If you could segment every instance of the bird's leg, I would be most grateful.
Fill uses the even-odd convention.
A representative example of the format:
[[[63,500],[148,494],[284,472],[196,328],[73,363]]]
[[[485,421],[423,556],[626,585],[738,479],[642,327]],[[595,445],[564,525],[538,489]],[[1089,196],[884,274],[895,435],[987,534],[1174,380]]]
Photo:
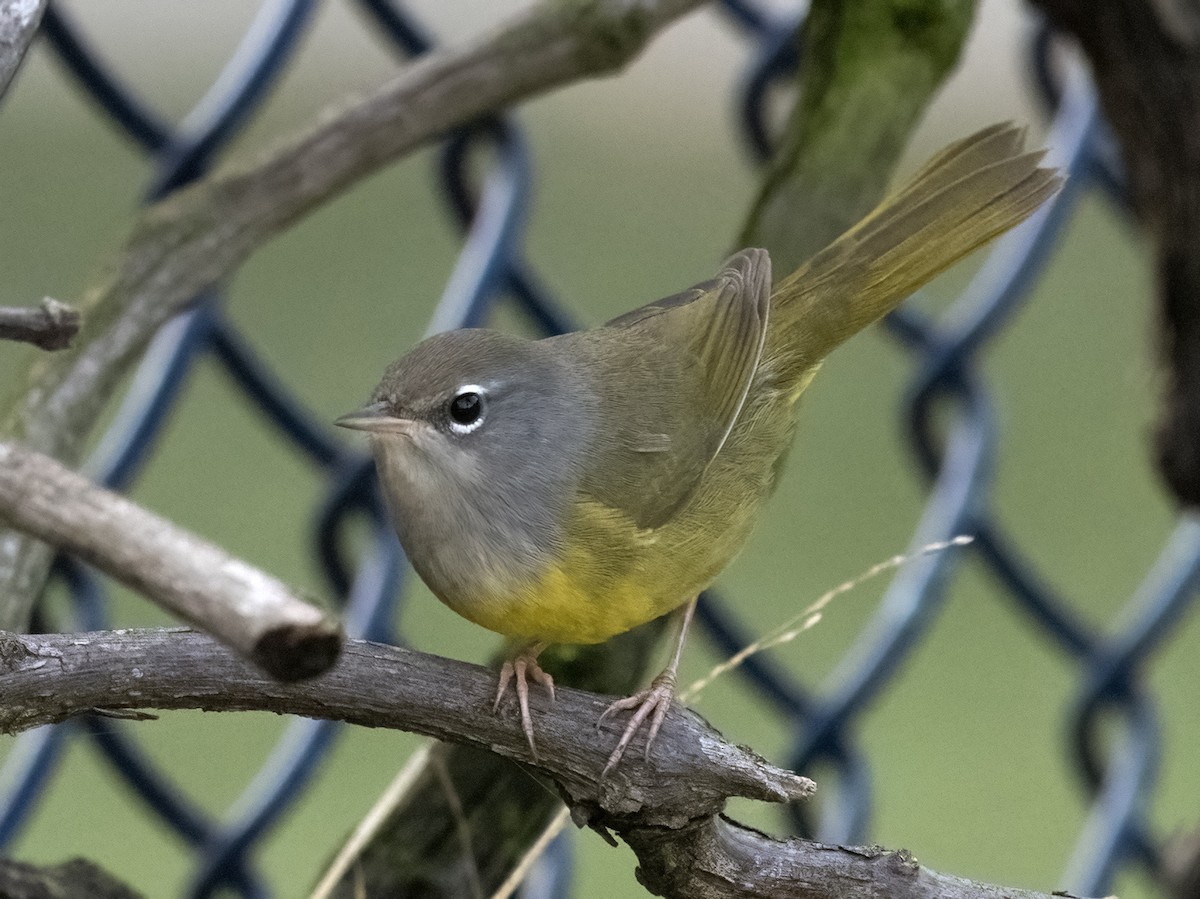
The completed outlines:
[[[536,642],[525,646],[511,659],[504,662],[500,672],[497,692],[492,710],[497,710],[510,682],[514,680],[520,711],[522,725],[534,760],[538,762],[538,757],[528,699],[528,678],[546,687],[552,701],[554,700],[554,682],[552,676],[543,670],[537,663],[537,656],[549,645],[544,642]]]
[[[601,775],[602,780],[619,762],[632,739],[645,721],[650,718],[650,725],[645,744],[645,758],[649,758],[650,750],[672,701],[676,687],[677,671],[686,635],[696,607],[698,597],[691,600],[685,608],[670,663],[652,682],[649,688],[612,703],[600,716],[598,726],[610,715],[618,711],[633,709],[633,713],[621,738],[609,758]]]

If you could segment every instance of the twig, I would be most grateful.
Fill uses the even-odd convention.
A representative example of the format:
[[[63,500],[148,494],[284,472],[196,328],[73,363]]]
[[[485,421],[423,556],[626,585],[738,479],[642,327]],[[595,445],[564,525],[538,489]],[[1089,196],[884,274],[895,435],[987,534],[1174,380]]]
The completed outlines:
[[[23,59],[24,55],[36,32],[49,0],[0,0],[0,99],[4,96]]]
[[[649,759],[633,752],[604,782],[598,779],[618,732],[606,725],[598,737],[592,724],[606,705],[603,697],[563,687],[554,703],[537,698],[540,761],[535,764],[514,716],[490,714],[495,675],[480,667],[365,641],[349,641],[336,666],[321,677],[288,685],[266,678],[205,634],[178,629],[33,636],[0,636],[0,731],[10,732],[65,719],[93,707],[267,711],[337,719],[361,725],[409,730],[497,752],[553,779],[579,823],[612,829],[630,844],[638,855],[640,880],[659,895],[697,899],[753,896],[858,899],[878,897],[965,899],[1050,899],[1046,893],[998,888],[924,870],[908,853],[826,845],[798,839],[776,840],[724,818],[720,813],[728,796],[786,803],[807,797],[813,789],[811,782],[726,742],[697,715],[676,706],[669,713]]]
[[[60,350],[68,347],[80,328],[80,316],[77,310],[47,296],[38,307],[0,307],[0,339],[15,340],[34,344],[45,350]]]
[[[501,108],[574,81],[616,70],[632,59],[661,28],[702,3],[696,0],[553,0],[528,8],[487,36],[425,56],[383,87],[353,103],[319,116],[319,123],[251,163],[230,166],[144,210],[103,281],[91,287],[82,303],[86,319],[75,347],[28,370],[25,391],[10,410],[0,411],[0,435],[17,437],[31,447],[74,465],[104,405],[156,329],[205,289],[230,276],[253,251],[315,207],[437,137]],[[50,558],[27,542],[0,533],[0,628],[24,630],[34,599],[43,585]]]
[[[293,679],[311,676],[327,669],[336,659],[342,636],[340,625],[272,577],[121,496],[100,488],[46,456],[0,441],[0,520],[75,554],[157,602],[172,613],[208,631],[276,677]]]

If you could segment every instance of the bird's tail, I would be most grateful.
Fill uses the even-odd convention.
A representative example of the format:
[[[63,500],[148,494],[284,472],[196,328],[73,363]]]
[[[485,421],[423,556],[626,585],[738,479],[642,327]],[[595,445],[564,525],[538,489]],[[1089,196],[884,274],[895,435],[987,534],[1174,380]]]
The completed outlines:
[[[770,359],[781,380],[799,385],[833,348],[889,311],[934,276],[986,242],[1023,221],[1060,189],[1063,179],[1055,170],[1038,167],[1044,152],[1023,152],[1024,131],[1011,123],[994,125],[944,148],[902,186],[887,196],[871,213],[783,281],[772,294],[765,359]]]

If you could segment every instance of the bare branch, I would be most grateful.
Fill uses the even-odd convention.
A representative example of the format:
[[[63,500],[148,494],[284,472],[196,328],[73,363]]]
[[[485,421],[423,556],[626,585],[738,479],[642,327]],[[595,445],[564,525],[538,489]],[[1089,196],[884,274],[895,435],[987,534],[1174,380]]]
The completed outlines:
[[[79,330],[81,317],[78,312],[65,304],[46,296],[38,307],[0,307],[0,339],[16,340],[34,344],[45,350],[57,350],[67,348]]]
[[[0,442],[0,520],[75,554],[160,604],[173,614],[198,625],[279,678],[290,680],[311,676],[327,669],[335,661],[343,635],[339,624],[272,577],[121,496],[101,488],[53,460],[10,443]]]
[[[341,658],[329,672],[309,680],[285,684],[265,676],[205,634],[182,628],[32,636],[0,635],[0,732],[12,732],[62,720],[92,709],[200,709],[208,711],[270,711],[410,731],[486,749],[519,761],[553,778],[576,807],[576,820],[602,822],[634,814],[647,825],[677,827],[698,816],[718,813],[729,795],[784,803],[809,796],[813,782],[768,764],[748,750],[728,744],[698,716],[676,706],[668,716],[649,761],[621,767],[601,783],[596,782],[620,730],[608,723],[597,733],[592,725],[606,706],[601,696],[564,687],[553,701],[537,698],[539,763],[535,763],[514,716],[491,714],[496,675],[480,666],[365,641],[347,640]]]
[[[621,728],[612,723],[593,729],[606,704],[600,696],[563,687],[554,702],[536,695],[541,761],[534,762],[513,711],[497,716],[490,712],[495,676],[482,667],[364,641],[349,641],[335,668],[315,679],[288,684],[268,679],[204,634],[178,629],[33,636],[0,635],[0,731],[10,732],[65,719],[93,708],[138,708],[267,711],[342,720],[366,726],[405,729],[498,753],[555,782],[577,823],[615,831],[636,850],[641,881],[659,895],[697,899],[753,896],[856,899],[882,896],[918,899],[1049,899],[1046,893],[996,888],[923,869],[908,853],[825,845],[803,840],[777,840],[728,820],[719,814],[730,795],[781,803],[810,796],[812,781],[772,766],[746,749],[728,744],[696,714],[676,706],[671,709],[649,759],[631,752],[605,781],[597,780]]]
[[[1074,37],[1088,58],[1105,117],[1119,143],[1129,199],[1149,239],[1154,256],[1160,355],[1164,369],[1163,394],[1155,432],[1158,472],[1181,505],[1200,510],[1200,248],[1200,16],[1195,2],[1118,0],[1097,4],[1081,0],[1035,0],[1034,4],[1055,25]]]
[[[667,836],[650,828],[632,828],[620,833],[639,857],[638,880],[655,894],[690,899],[726,899],[740,897],[763,899],[1018,899],[1074,899],[1066,892],[1047,893],[992,885],[934,872],[922,866],[907,850],[890,851],[877,846],[859,847],[831,845],[800,839],[776,840],[721,816],[704,819]]]
[[[658,30],[701,4],[701,0],[553,0],[528,9],[485,37],[423,57],[382,88],[340,109],[323,114],[316,125],[250,164],[232,165],[146,209],[102,282],[88,291],[83,304],[85,319],[77,345],[29,370],[24,394],[0,418],[0,434],[18,437],[32,448],[74,464],[101,409],[155,330],[203,290],[228,277],[254,250],[318,205],[438,136],[504,107],[568,83],[615,70],[634,58]],[[24,630],[34,598],[44,582],[48,559],[27,541],[0,538],[0,627]]]
[[[0,99],[4,95],[17,71],[40,23],[43,14],[48,4],[48,0],[0,0]]]

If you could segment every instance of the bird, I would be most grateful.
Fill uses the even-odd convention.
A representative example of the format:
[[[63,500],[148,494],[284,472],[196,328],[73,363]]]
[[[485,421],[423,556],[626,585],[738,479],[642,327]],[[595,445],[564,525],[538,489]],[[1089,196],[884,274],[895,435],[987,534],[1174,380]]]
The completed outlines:
[[[631,715],[600,776],[613,769],[644,725],[647,757],[675,693],[680,656],[698,596],[739,552],[775,486],[795,430],[797,402],[831,350],[888,312],[944,268],[1025,219],[1061,188],[1062,177],[1039,164],[1044,153],[1024,151],[1024,129],[1003,122],[948,145],[858,223],[774,287],[768,251],[751,247],[734,254],[713,278],[585,330],[535,340],[490,329],[456,329],[427,338],[389,366],[365,406],[336,420],[339,426],[367,432],[386,505],[407,558],[432,592],[458,615],[521,642],[500,672],[493,709],[514,685],[524,734],[536,760],[537,749],[529,699],[530,681],[554,695],[554,679],[538,665],[538,655],[551,643],[596,644],[674,610],[683,609],[670,662],[646,689],[612,703],[600,719],[625,711]]]

